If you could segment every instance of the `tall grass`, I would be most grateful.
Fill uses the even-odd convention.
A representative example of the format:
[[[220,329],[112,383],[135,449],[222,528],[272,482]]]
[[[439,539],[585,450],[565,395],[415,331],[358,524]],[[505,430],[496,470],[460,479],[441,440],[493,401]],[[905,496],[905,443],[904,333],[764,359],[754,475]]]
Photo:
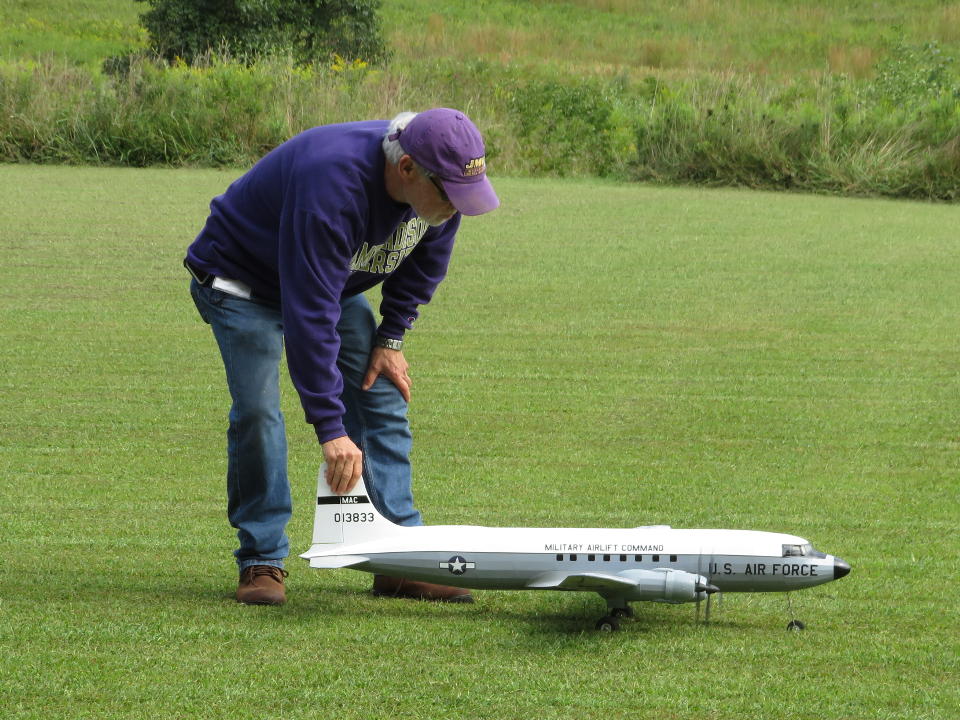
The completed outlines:
[[[960,83],[955,66],[935,44],[921,47],[902,45],[877,69],[878,79],[871,84],[831,74],[785,81],[739,73],[713,73],[672,80],[650,75],[638,81],[626,76],[572,78],[559,71],[480,62],[397,63],[387,71],[343,62],[327,68],[294,66],[287,58],[265,58],[251,65],[213,57],[204,67],[165,66],[141,57],[109,76],[52,58],[0,65],[0,158],[12,161],[153,165],[246,165],[294,133],[317,124],[391,115],[400,110],[442,104],[461,107],[485,129],[491,163],[500,173],[558,176],[593,176],[932,198],[953,201],[960,193]]]
[[[663,98],[648,105],[638,123],[638,176],[646,178],[849,193],[957,199],[960,188],[960,100],[953,90],[933,94],[915,105],[893,106],[886,96],[871,98],[854,84],[833,76],[787,85],[760,83],[738,74],[721,79],[699,79],[675,88],[665,86],[656,88]]]
[[[135,60],[121,72],[108,76],[73,66],[50,56],[42,60],[0,66],[0,103],[5,115],[0,132],[0,152],[7,161],[125,164],[139,166],[158,164],[230,165],[247,163],[299,130],[313,124],[354,117],[359,108],[346,87],[354,83],[351,70],[320,76],[313,70],[294,67],[290,62],[267,60],[251,65],[226,60],[210,62],[206,67],[165,66],[146,60]],[[369,94],[377,95],[377,84],[370,84]],[[377,101],[363,102],[365,111]]]

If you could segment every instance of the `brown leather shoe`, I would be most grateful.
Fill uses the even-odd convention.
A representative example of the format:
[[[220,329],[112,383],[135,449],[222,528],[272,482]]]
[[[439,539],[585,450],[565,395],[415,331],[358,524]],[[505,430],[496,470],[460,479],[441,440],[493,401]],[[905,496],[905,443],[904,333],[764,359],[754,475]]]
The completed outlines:
[[[375,575],[372,592],[375,597],[396,597],[432,601],[458,603],[473,603],[474,599],[468,590],[460,588],[410,580],[403,578],[380,575]]]
[[[237,602],[250,605],[283,605],[286,600],[284,584],[284,578],[288,576],[287,571],[277,567],[265,565],[248,566],[241,574],[236,595]]]

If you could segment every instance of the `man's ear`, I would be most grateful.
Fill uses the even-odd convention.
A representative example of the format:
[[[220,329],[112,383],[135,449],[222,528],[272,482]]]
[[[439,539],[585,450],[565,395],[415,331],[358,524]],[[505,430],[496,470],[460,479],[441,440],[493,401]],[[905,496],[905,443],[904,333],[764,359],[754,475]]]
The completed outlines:
[[[398,161],[396,166],[398,171],[403,178],[407,180],[411,179],[416,173],[416,166],[410,155],[404,154]]]

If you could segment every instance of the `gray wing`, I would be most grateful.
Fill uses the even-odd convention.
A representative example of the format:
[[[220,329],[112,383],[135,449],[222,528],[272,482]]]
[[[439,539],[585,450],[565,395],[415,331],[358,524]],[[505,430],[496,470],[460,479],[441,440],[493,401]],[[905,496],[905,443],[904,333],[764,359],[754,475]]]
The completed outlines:
[[[597,572],[571,573],[552,572],[537,576],[527,583],[526,587],[533,589],[545,589],[591,591],[603,594],[613,591],[622,591],[635,588],[637,583],[627,578],[617,575]]]
[[[309,553],[305,553],[300,556],[310,561],[310,567],[315,568],[331,569],[351,567],[369,561],[368,557],[356,555],[317,556],[311,557]]]

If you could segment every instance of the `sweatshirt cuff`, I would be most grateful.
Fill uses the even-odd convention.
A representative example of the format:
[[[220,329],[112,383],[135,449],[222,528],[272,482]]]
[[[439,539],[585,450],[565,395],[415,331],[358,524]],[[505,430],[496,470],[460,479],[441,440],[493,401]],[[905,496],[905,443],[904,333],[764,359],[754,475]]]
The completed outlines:
[[[377,329],[377,336],[399,340],[404,340],[404,335],[407,329],[402,324],[390,322],[385,318]]]
[[[321,444],[340,437],[347,436],[344,426],[339,420],[321,423],[314,425],[318,439]]]

